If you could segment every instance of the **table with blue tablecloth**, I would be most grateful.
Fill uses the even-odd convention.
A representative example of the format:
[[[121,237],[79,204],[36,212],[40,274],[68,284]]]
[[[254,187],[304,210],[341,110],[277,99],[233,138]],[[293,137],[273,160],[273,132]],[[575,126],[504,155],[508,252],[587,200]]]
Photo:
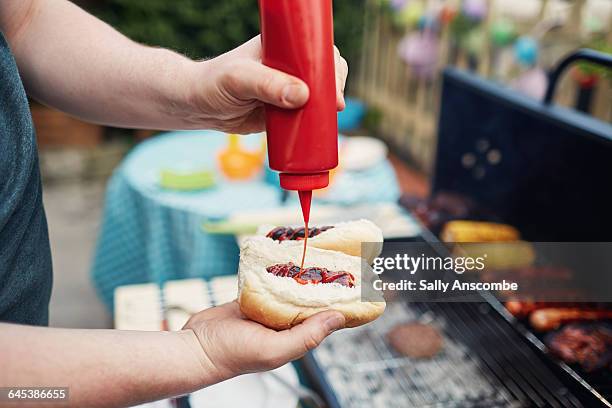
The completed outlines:
[[[192,168],[216,169],[217,153],[227,146],[226,134],[212,131],[182,131],[162,134],[137,145],[115,171],[108,184],[102,221],[92,268],[92,279],[99,295],[107,306],[112,310],[114,289],[119,286],[138,283],[155,282],[186,278],[210,278],[237,272],[239,250],[234,235],[207,234],[201,227],[206,220],[222,219],[240,211],[280,207],[282,191],[275,183],[266,182],[263,173],[248,181],[230,181],[218,174],[214,188],[195,191],[179,191],[162,188],[160,184],[160,173],[163,169]],[[344,205],[372,202],[395,202],[399,196],[399,189],[393,168],[388,161],[384,160],[373,167],[356,172],[340,171],[334,176],[333,183],[325,195],[315,198],[313,206],[323,202]],[[262,144],[262,134],[243,136],[242,141],[246,147],[256,148]],[[298,206],[296,198],[291,197],[288,205]]]

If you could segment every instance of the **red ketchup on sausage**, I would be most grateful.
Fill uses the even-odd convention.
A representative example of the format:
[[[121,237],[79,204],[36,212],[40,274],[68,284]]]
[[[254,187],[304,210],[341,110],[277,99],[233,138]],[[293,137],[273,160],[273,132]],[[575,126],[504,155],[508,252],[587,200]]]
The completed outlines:
[[[280,172],[280,184],[283,189],[298,191],[306,232],[308,228],[312,190],[323,188],[329,184],[329,171],[338,165],[338,149],[335,71],[333,40],[332,0],[259,0],[262,49],[262,61],[265,65],[286,72],[303,80],[309,86],[309,100],[302,108],[289,110],[269,105],[265,105],[265,115],[269,164],[272,169]],[[304,259],[306,251],[307,235],[304,244]]]

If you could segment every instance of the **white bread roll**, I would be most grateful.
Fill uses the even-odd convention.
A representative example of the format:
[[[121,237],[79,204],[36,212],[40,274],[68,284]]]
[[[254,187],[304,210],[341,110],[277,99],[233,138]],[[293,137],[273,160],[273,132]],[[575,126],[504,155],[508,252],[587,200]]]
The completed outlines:
[[[253,237],[246,240],[241,249],[239,269],[239,292],[238,297],[242,313],[250,319],[277,330],[286,329],[300,323],[308,317],[319,312],[327,310],[337,310],[344,314],[347,327],[354,327],[370,322],[382,314],[385,308],[385,303],[381,293],[375,293],[375,302],[361,301],[362,270],[367,271],[368,281],[364,283],[369,285],[369,297],[373,297],[370,280],[374,278],[371,268],[360,258],[317,248],[308,248],[304,267],[322,267],[334,272],[343,271],[351,273],[355,278],[355,286],[349,287],[334,283],[301,284],[290,277],[280,277],[268,272],[265,268],[278,264],[292,263],[299,266],[302,254],[302,246],[281,246],[266,237]]]
[[[318,248],[341,252],[349,255],[363,257],[370,265],[382,250],[383,237],[381,229],[371,221],[364,219],[354,221],[344,222],[333,224],[321,224],[321,226],[330,225],[334,228],[324,231],[313,237],[308,237],[308,246]],[[268,239],[282,246],[303,246],[303,240],[298,240],[274,241],[270,237]],[[276,227],[268,225],[263,225],[258,228],[257,234],[265,236]],[[371,243],[365,249],[364,253],[362,253],[362,242]],[[311,228],[318,225],[312,225]]]

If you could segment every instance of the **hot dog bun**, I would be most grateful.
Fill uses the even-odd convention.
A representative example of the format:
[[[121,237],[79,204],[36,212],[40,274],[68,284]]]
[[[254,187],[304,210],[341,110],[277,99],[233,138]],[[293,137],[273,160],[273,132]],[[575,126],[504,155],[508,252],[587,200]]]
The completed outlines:
[[[309,237],[307,246],[311,247],[341,252],[345,254],[364,258],[370,265],[381,252],[383,239],[382,231],[371,221],[364,219],[354,221],[344,222],[333,224],[323,224],[333,226],[333,228],[324,231],[313,237]],[[297,246],[302,247],[303,241],[273,241],[270,237],[268,239],[282,246]],[[276,227],[268,225],[263,225],[258,228],[257,234],[265,236],[269,232]],[[362,252],[362,242],[371,243],[365,246],[364,254]]]
[[[308,317],[321,311],[330,310],[340,311],[345,317],[347,327],[355,327],[369,322],[381,315],[385,308],[385,303],[380,293],[374,293],[369,282],[374,277],[370,267],[361,258],[318,248],[309,248],[307,254],[304,267],[320,267],[335,271],[350,272],[355,278],[355,287],[348,287],[335,283],[300,284],[292,278],[276,276],[266,271],[267,267],[277,264],[293,263],[299,265],[301,260],[302,250],[301,245],[280,245],[276,242],[264,237],[253,237],[246,240],[241,249],[239,269],[239,292],[238,297],[242,313],[250,319],[277,330],[287,329],[300,323]],[[368,293],[373,292],[377,301],[361,301],[362,293],[362,269],[367,272]],[[368,298],[374,297],[369,294]]]

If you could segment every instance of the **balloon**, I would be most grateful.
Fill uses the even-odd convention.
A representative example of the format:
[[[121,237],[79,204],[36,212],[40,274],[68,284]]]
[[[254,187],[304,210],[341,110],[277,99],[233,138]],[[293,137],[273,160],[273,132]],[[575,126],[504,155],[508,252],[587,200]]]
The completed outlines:
[[[502,20],[493,24],[491,31],[491,37],[494,44],[499,47],[503,47],[509,45],[513,40],[515,36],[515,28],[513,23],[507,20]]]
[[[422,78],[430,79],[435,76],[438,59],[439,42],[436,36],[430,31],[408,34],[400,43],[398,47],[398,54],[406,63],[416,75]]]
[[[586,20],[584,24],[586,28],[586,30],[590,33],[599,33],[604,31],[604,25],[600,18],[599,18],[595,16],[591,16],[586,19]]]
[[[451,6],[447,5],[443,6],[440,12],[440,16],[439,17],[442,24],[447,24],[451,23],[454,18],[455,18],[457,14],[457,10],[451,7]]]
[[[485,0],[464,0],[463,5],[463,13],[471,19],[479,21],[485,18],[487,13],[487,5]]]
[[[437,29],[437,22],[435,18],[433,16],[425,14],[421,16],[418,22],[418,28],[421,30],[430,29],[434,30]]]
[[[482,29],[475,28],[471,30],[466,36],[464,41],[464,45],[468,53],[475,56],[483,52],[483,50],[487,45],[486,41],[486,37]]]
[[[589,89],[595,86],[599,79],[599,75],[595,72],[587,72],[579,65],[572,67],[570,72],[572,77],[578,84],[581,88],[585,89]]]
[[[541,68],[535,67],[526,71],[521,75],[510,83],[510,86],[514,89],[524,94],[539,100],[543,99],[548,83],[548,78],[545,72]]]
[[[390,0],[390,5],[393,10],[398,11],[402,10],[406,5],[408,1],[409,0]]]
[[[537,62],[538,56],[538,45],[535,39],[525,36],[521,36],[523,37],[519,37],[514,46],[515,57],[517,61],[520,65],[527,66],[533,66]]]
[[[410,27],[416,25],[421,17],[424,13],[424,9],[422,4],[418,1],[412,1],[405,6],[401,11],[397,17],[399,22],[403,25]]]

